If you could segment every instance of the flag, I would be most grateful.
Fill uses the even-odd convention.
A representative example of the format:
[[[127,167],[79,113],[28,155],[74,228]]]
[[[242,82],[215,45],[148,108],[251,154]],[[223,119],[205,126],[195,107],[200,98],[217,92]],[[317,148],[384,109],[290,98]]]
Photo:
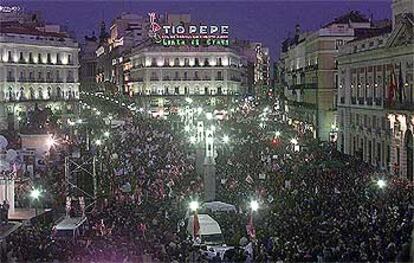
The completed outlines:
[[[253,179],[250,175],[248,175],[245,180],[247,183],[252,184],[253,184],[254,180]]]
[[[197,212],[194,213],[193,222],[193,237],[194,239],[198,236],[200,235],[200,223]]]
[[[396,85],[395,74],[394,69],[393,69],[390,75],[390,81],[388,89],[388,104],[391,105],[394,103],[395,99]]]
[[[249,218],[249,220],[246,226],[246,231],[248,235],[251,239],[255,239],[255,234],[256,236],[255,229],[253,223],[253,214],[251,211]]]
[[[399,74],[399,82],[398,89],[399,101],[401,105],[403,103],[404,95],[404,88],[403,90],[404,85],[403,81],[402,70],[401,62],[400,61]]]

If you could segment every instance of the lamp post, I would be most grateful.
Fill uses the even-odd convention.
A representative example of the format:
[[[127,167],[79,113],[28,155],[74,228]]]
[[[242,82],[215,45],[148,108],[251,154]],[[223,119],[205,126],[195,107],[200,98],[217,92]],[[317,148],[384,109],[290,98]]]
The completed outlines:
[[[35,201],[39,200],[41,194],[40,190],[36,189],[33,189],[30,194],[30,196],[32,199],[32,201],[35,207],[35,214],[36,218],[38,214],[37,208],[37,206],[35,202]]]

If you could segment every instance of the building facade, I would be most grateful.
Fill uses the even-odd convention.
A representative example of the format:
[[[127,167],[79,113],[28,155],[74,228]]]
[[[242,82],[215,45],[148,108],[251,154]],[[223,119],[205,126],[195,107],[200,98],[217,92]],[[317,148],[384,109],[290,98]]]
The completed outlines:
[[[98,46],[98,41],[95,35],[90,37],[85,35],[84,43],[81,44],[79,59],[80,68],[79,69],[79,77],[80,87],[82,91],[97,91],[96,74],[96,70],[97,62],[96,53],[95,53]]]
[[[243,93],[245,88],[242,78],[243,67],[241,65],[241,59],[237,52],[227,47],[191,47],[187,46],[181,47],[165,47],[157,45],[146,45],[148,46],[138,47],[131,52],[126,65],[128,72],[128,90],[131,96],[143,98],[150,98],[153,104],[161,106],[169,99],[191,97],[195,99],[229,100]]]
[[[357,156],[366,162],[377,167],[413,180],[414,158],[413,154],[414,110],[414,89],[413,85],[414,63],[413,5],[414,1],[393,1],[393,28],[391,32],[372,32],[364,37],[351,42],[344,46],[338,60],[340,86],[338,90],[338,150],[349,155]]]
[[[0,111],[0,129],[15,129],[19,127],[19,121],[26,116],[27,112],[32,110],[36,105],[40,108],[49,108],[54,112],[60,114],[75,112],[76,102],[79,97],[78,69],[79,65],[78,58],[79,47],[77,42],[60,31],[58,26],[40,26],[36,27],[15,22],[1,23],[0,30]]]
[[[358,12],[353,11],[335,19],[315,32],[300,32],[300,25],[297,25],[294,37],[286,39],[282,44],[282,47],[278,72],[281,73],[279,85],[283,87],[286,100],[285,109],[287,114],[290,119],[306,123],[314,129],[314,136],[324,141],[331,140],[332,133],[336,123],[336,92],[338,84],[337,69],[337,58],[339,48],[345,43],[354,39],[360,32],[372,27],[371,21]]]

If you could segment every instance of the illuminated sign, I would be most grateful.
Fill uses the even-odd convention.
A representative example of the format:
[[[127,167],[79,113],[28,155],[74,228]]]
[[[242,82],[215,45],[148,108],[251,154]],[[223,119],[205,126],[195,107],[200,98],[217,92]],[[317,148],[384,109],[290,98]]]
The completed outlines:
[[[148,13],[150,25],[149,32],[149,37],[153,39],[155,43],[165,46],[229,46],[230,42],[229,37],[229,25],[161,25],[157,23],[156,13]]]
[[[21,7],[19,6],[0,6],[0,12],[3,13],[13,13],[21,11]]]

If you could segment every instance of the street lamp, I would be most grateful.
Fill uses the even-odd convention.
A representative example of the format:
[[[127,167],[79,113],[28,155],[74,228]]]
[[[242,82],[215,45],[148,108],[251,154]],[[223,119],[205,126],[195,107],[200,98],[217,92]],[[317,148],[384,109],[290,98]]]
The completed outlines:
[[[195,201],[191,201],[189,205],[190,210],[194,212],[196,212],[199,207],[199,203],[198,202],[194,200]]]
[[[258,201],[254,200],[253,199],[250,203],[250,207],[253,212],[257,211],[259,209],[259,205]]]
[[[206,116],[207,120],[209,120],[213,119],[213,114],[209,112],[205,114],[207,115]]]
[[[38,214],[37,208],[37,206],[34,202],[38,200],[41,194],[40,190],[36,189],[33,189],[30,194],[31,199],[32,198],[35,209],[35,214],[36,218]]]
[[[195,142],[197,141],[195,136],[191,136],[190,139],[190,143],[195,144],[193,143],[197,143]]]
[[[377,182],[378,187],[381,189],[385,187],[386,185],[386,181],[382,179],[379,179]]]
[[[293,138],[289,141],[294,145],[297,145],[298,143],[297,139]]]
[[[98,146],[102,145],[102,141],[99,139],[98,138],[95,142],[96,145]]]
[[[40,190],[36,189],[33,189],[30,194],[30,196],[31,196],[33,200],[35,200],[39,198],[41,193]]]
[[[229,136],[225,135],[224,135],[223,137],[223,141],[225,144],[229,143],[229,139],[230,141]]]
[[[105,137],[109,138],[110,134],[109,131],[105,131],[104,134]]]
[[[279,137],[281,135],[280,131],[276,131],[275,134],[276,137]]]

